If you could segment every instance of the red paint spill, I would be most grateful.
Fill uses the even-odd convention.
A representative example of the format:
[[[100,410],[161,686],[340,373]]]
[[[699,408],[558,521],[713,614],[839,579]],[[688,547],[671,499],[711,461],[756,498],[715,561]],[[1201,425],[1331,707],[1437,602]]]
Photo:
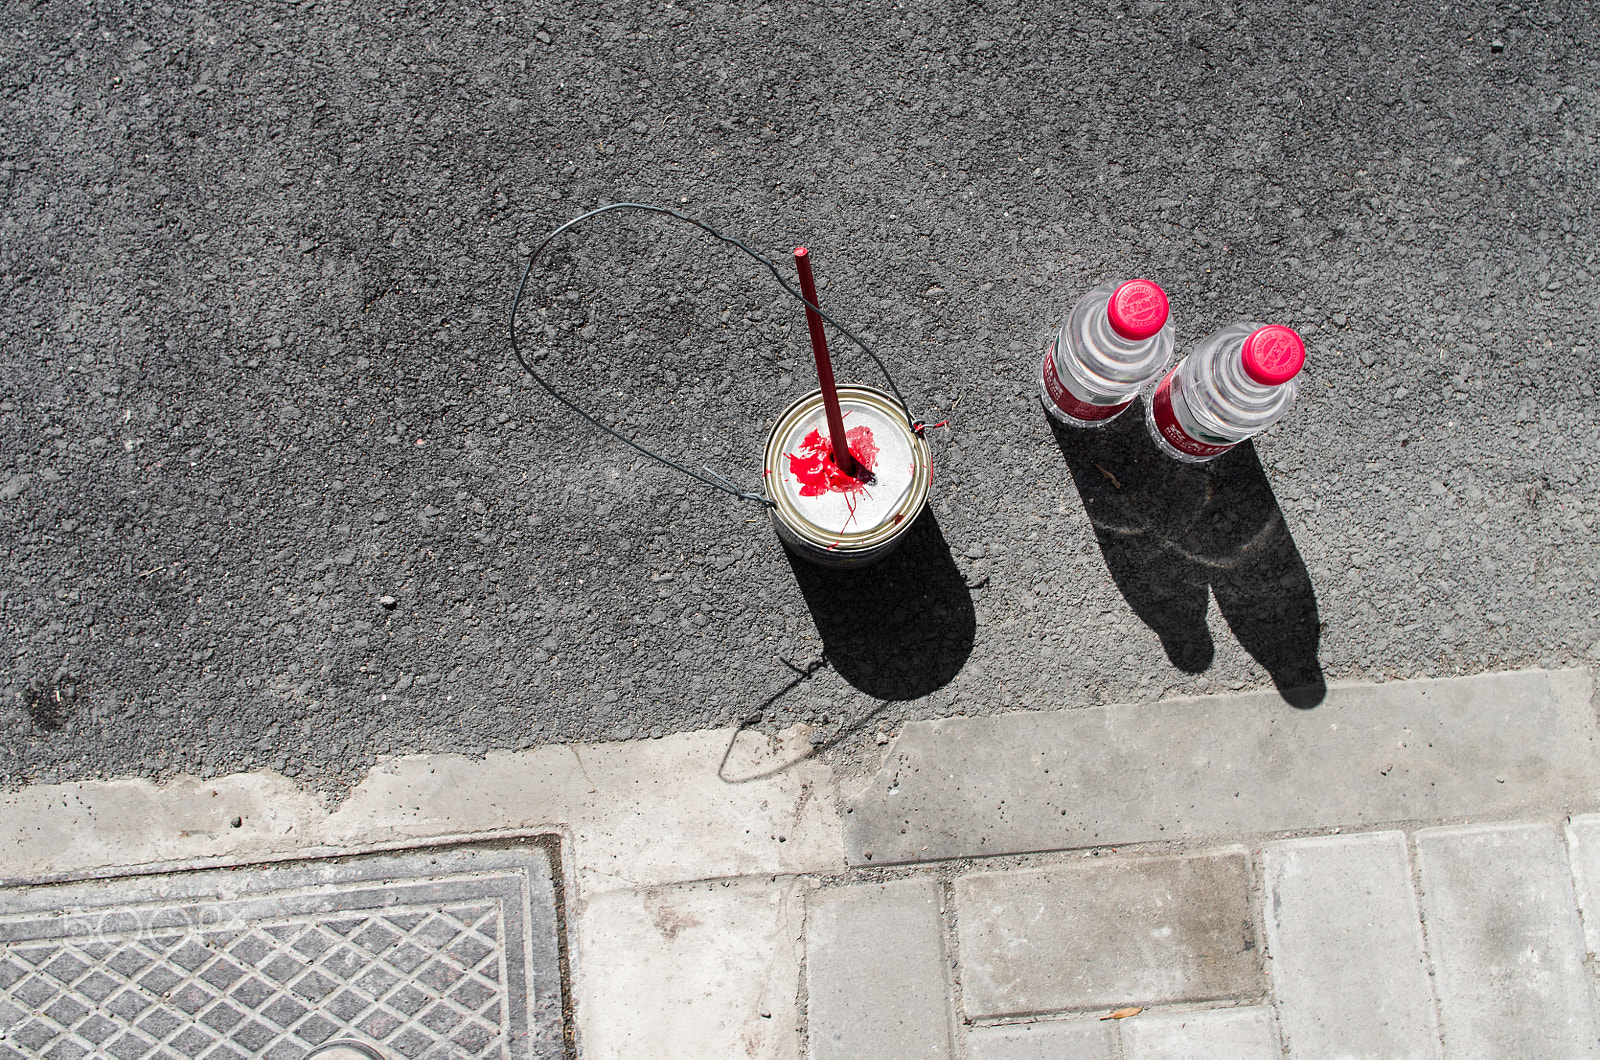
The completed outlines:
[[[788,455],[790,471],[800,484],[799,496],[814,497],[836,492],[844,495],[848,506],[853,514],[855,501],[874,480],[872,472],[878,455],[878,449],[869,426],[863,425],[849,429],[846,434],[847,444],[857,466],[859,477],[846,474],[834,461],[830,442],[817,429],[810,432],[801,443],[800,452]]]

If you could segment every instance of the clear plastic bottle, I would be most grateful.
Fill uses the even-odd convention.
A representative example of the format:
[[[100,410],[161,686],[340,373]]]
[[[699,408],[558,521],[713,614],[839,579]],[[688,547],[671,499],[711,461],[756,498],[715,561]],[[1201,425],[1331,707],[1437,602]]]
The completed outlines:
[[[1173,337],[1167,297],[1161,287],[1150,280],[1136,279],[1121,283],[1109,282],[1090,291],[1078,301],[1045,351],[1040,370],[1041,400],[1049,415],[1063,424],[1080,427],[1102,427],[1126,408],[1141,388],[1161,373],[1172,355]]]
[[[1146,423],[1159,449],[1177,460],[1193,463],[1208,461],[1267,428],[1286,412],[1297,394],[1296,377],[1306,359],[1303,341],[1291,327],[1243,322],[1225,327],[1208,335],[1162,379],[1146,403]]]

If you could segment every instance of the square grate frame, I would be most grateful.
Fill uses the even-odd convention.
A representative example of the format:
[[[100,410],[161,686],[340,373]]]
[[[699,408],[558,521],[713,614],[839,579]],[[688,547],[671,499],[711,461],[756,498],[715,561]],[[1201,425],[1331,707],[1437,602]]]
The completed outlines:
[[[545,833],[231,867],[167,868],[82,881],[8,885],[0,891],[0,1060],[78,1057],[299,1060],[328,1039],[355,1038],[398,1060],[439,1060],[475,1057],[544,1060],[575,1057],[561,836]]]

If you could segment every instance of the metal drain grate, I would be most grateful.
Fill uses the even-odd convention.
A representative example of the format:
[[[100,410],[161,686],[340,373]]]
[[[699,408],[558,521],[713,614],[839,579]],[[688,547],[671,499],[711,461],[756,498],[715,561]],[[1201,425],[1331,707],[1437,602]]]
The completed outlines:
[[[326,1040],[346,1037],[374,1044],[388,1057],[422,1060],[453,1058],[556,1058],[564,1055],[557,910],[551,860],[538,845],[526,843],[272,867],[133,877],[103,883],[24,888],[0,896],[0,1057],[4,1060],[183,1057],[189,1060],[300,1060]]]

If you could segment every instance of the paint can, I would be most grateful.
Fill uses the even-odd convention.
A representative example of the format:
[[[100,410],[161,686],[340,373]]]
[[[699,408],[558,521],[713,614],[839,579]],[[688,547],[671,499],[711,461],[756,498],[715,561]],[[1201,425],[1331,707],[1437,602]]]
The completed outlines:
[[[821,390],[812,391],[791,404],[777,419],[765,447],[764,474],[774,528],[780,539],[795,553],[815,564],[833,568],[862,568],[888,555],[902,542],[925,507],[931,486],[931,457],[926,440],[912,428],[904,407],[888,394],[871,387],[854,385],[837,387],[850,450],[858,466],[857,475],[846,475],[833,463]]]

